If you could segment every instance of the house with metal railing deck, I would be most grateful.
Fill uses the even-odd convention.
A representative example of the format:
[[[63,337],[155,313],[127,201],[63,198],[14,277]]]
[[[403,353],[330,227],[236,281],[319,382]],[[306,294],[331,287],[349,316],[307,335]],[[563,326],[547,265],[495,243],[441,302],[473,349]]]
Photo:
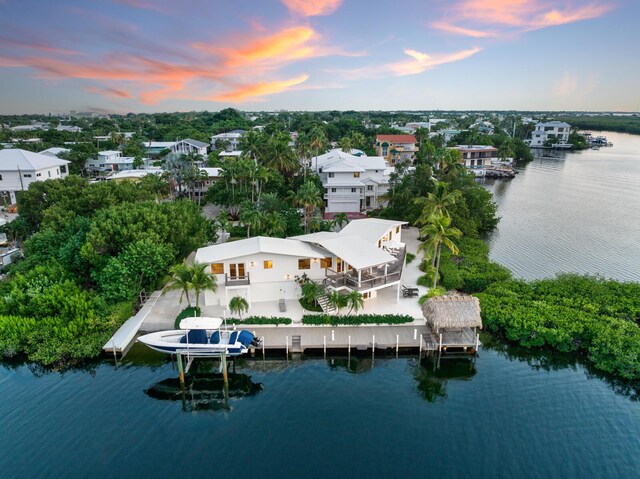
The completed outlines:
[[[370,218],[354,220],[339,232],[320,232],[283,239],[279,238],[257,237],[201,248],[196,252],[195,261],[209,265],[209,272],[217,278],[218,291],[205,291],[204,296],[204,306],[227,306],[231,297],[240,296],[246,299],[250,308],[254,302],[297,300],[300,296],[300,282],[309,280],[323,283],[330,290],[347,290],[360,292],[365,300],[375,298],[379,290],[396,286],[396,301],[399,301],[401,281],[406,251],[405,245],[402,241],[402,227],[406,222]]]

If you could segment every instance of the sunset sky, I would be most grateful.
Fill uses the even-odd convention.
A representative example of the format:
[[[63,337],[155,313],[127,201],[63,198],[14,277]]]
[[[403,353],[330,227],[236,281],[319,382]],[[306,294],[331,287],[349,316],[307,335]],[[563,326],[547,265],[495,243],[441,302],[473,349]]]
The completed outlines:
[[[81,111],[136,112],[216,110],[230,106],[245,110],[412,109],[472,109],[599,110],[640,111],[640,3],[636,0],[317,0],[0,0],[0,114]]]

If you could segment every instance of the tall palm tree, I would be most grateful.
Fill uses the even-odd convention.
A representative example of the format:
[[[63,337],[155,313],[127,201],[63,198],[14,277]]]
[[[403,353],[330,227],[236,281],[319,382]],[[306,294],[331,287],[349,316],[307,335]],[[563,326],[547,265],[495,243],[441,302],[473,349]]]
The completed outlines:
[[[346,307],[348,303],[347,299],[347,295],[343,294],[338,291],[334,290],[328,296],[328,304],[336,310],[338,314],[340,314],[340,310],[345,307]]]
[[[296,195],[296,203],[299,205],[304,207],[305,213],[304,215],[305,233],[309,233],[309,220],[313,213],[316,207],[321,206],[323,202],[320,191],[316,183],[310,180],[306,180],[300,187]]]
[[[342,151],[346,153],[351,153],[351,152],[353,148],[353,141],[351,137],[347,136],[345,136],[339,141],[339,145]]]
[[[451,226],[452,219],[441,213],[432,215],[428,222],[420,231],[421,237],[426,237],[426,241],[419,246],[419,250],[423,251],[427,257],[427,255],[431,256],[431,266],[434,274],[433,289],[437,286],[441,253],[441,248],[443,244],[455,255],[459,253],[458,247],[452,240],[452,238],[458,238],[463,235],[460,230]]]
[[[340,212],[335,215],[333,219],[333,224],[337,226],[338,226],[338,228],[342,229],[344,225],[349,223],[349,220],[347,214],[343,212]]]
[[[235,296],[230,299],[228,307],[231,312],[238,314],[242,321],[242,313],[248,311],[249,307],[247,300],[243,297],[239,296]]]
[[[284,218],[280,212],[276,211],[264,213],[264,217],[262,227],[264,232],[267,236],[276,237],[284,237],[286,232],[286,223]]]
[[[442,176],[456,176],[466,170],[462,161],[462,154],[458,150],[452,149],[446,149],[440,153],[438,160],[440,169]]]
[[[299,168],[299,164],[289,144],[290,137],[285,134],[278,134],[270,137],[268,144],[268,152],[266,160],[268,166],[281,172],[283,175],[288,176],[295,172]]]
[[[261,158],[265,151],[266,147],[266,136],[253,130],[251,130],[243,135],[239,146],[242,151],[242,156],[253,160],[255,165],[258,166],[258,159]]]
[[[191,307],[189,291],[191,287],[192,272],[185,262],[173,266],[170,270],[170,276],[169,281],[163,290],[162,295],[169,291],[181,290],[181,294],[179,300],[179,304],[182,304],[182,299],[186,296],[188,307]]]
[[[190,287],[195,291],[195,308],[199,310],[199,303],[200,293],[209,290],[215,292],[217,289],[216,277],[208,273],[205,269],[209,266],[204,263],[199,263],[195,262],[190,268],[191,278],[189,282]]]
[[[247,234],[247,238],[250,238],[251,227],[252,228],[259,231],[264,223],[264,215],[261,211],[251,208],[243,208],[240,214],[240,220],[246,228]]]
[[[231,226],[231,222],[225,212],[221,212],[216,220],[216,224],[218,229],[221,233],[222,243],[226,242],[225,241],[225,233],[229,230]]]
[[[319,126],[314,126],[309,134],[309,139],[311,148],[315,151],[315,155],[316,161],[315,170],[317,174],[318,168],[317,161],[320,150],[325,151],[328,143],[328,140],[324,128]]]
[[[435,185],[435,191],[427,194],[427,197],[417,198],[414,203],[421,208],[421,213],[419,217],[416,221],[416,225],[426,225],[430,220],[433,215],[438,215],[442,214],[450,218],[448,208],[456,204],[462,198],[462,194],[460,190],[455,190],[449,193],[447,183],[438,181]]]
[[[366,147],[366,138],[362,133],[358,132],[352,132],[350,136],[351,136],[352,147],[354,148],[363,149]]]
[[[351,291],[346,295],[347,305],[349,308],[350,306],[349,315],[352,311],[356,312],[364,307],[364,300],[361,294],[357,291]]]
[[[300,159],[302,166],[304,179],[306,182],[307,162],[309,159],[311,152],[310,140],[307,135],[301,133],[298,136],[295,143],[295,151],[297,155]]]
[[[308,304],[317,304],[317,300],[325,293],[325,288],[323,284],[313,281],[308,281],[301,285],[302,297]]]

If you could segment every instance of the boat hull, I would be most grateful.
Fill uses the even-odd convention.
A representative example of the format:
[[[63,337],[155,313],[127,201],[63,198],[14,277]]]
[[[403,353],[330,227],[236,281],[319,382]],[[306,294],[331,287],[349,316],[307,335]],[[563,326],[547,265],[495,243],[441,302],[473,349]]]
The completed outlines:
[[[139,337],[137,340],[152,349],[159,352],[167,354],[182,354],[195,357],[201,357],[216,358],[221,357],[223,353],[227,356],[237,356],[247,353],[248,349],[243,344],[238,342],[231,344],[224,343],[214,344],[181,343],[180,341],[185,335],[186,331],[179,330],[152,333]]]

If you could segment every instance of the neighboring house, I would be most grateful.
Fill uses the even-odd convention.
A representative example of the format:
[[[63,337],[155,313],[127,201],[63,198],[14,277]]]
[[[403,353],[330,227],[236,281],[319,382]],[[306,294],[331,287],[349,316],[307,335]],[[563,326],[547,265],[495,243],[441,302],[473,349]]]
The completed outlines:
[[[225,151],[221,151],[218,156],[220,159],[233,158],[237,158],[241,156],[243,151],[239,150]]]
[[[499,162],[498,154],[498,150],[494,147],[486,145],[458,145],[451,148],[459,151],[462,155],[462,160],[466,168],[472,170],[476,176],[484,176],[485,168],[495,163]]]
[[[158,156],[162,151],[167,150],[171,150],[175,146],[177,142],[162,142],[150,141],[143,143],[145,150],[145,154],[152,156]]]
[[[201,178],[199,182],[195,185],[193,193],[196,199],[200,197],[204,197],[209,188],[220,178],[222,170],[221,168],[213,168],[204,167],[200,168]]]
[[[540,122],[535,125],[535,129],[532,133],[532,137],[530,143],[530,147],[543,147],[548,140],[552,140],[554,144],[564,144],[568,143],[571,126],[567,123],[558,121],[552,121],[550,122]]]
[[[90,171],[97,172],[115,172],[119,171],[132,170],[134,167],[135,157],[123,157],[122,152],[115,150],[99,151],[97,159],[88,159],[85,164],[85,168]]]
[[[204,298],[206,305],[227,305],[233,296],[242,296],[250,302],[276,301],[280,299],[294,300],[300,297],[300,288],[296,280],[306,275],[308,279],[323,283],[331,290],[359,291],[365,299],[375,297],[378,290],[396,286],[399,293],[405,250],[401,240],[401,227],[406,222],[375,219],[353,220],[340,233],[324,232],[284,239],[263,237],[257,237],[200,248],[196,251],[195,261],[209,265],[209,272],[217,277],[217,292],[205,291]]]
[[[185,139],[177,142],[170,148],[172,152],[179,154],[188,154],[192,153],[200,155],[204,158],[208,157],[207,156],[207,150],[208,144],[206,143],[191,139]]]
[[[44,130],[48,130],[50,126],[49,125],[48,123],[36,122],[33,123],[28,125],[20,125],[12,127],[11,130],[15,132],[28,131]]]
[[[455,136],[459,134],[463,131],[465,131],[466,130],[452,129],[445,129],[441,130],[438,130],[440,131],[430,133],[429,137],[434,137],[438,135],[442,135],[444,139],[445,143],[445,144],[451,141]]]
[[[211,137],[211,141],[212,149],[226,149],[227,151],[238,150],[239,148],[241,138],[244,134],[244,130],[236,130],[231,132],[218,134]]]
[[[416,139],[414,135],[379,135],[376,136],[375,150],[377,155],[385,158],[389,166],[393,165],[400,162],[408,162],[412,163],[415,159],[415,155],[418,150]]]
[[[66,148],[56,147],[52,147],[47,149],[40,152],[38,153],[40,154],[52,157],[59,157],[60,154],[70,152],[70,150]]]
[[[68,176],[68,167],[69,161],[37,153],[30,152],[20,149],[4,149],[0,151],[0,197],[5,201],[11,204],[16,203],[16,196],[17,192],[26,190],[31,183],[37,181],[44,181],[48,179],[56,179]]]
[[[74,133],[78,133],[83,131],[81,127],[68,125],[59,125],[55,128],[57,132],[58,131],[64,131]]]
[[[422,128],[428,131],[430,131],[431,126],[431,122],[410,122],[406,124],[406,127],[409,127],[414,129],[414,131],[420,128]]]
[[[381,157],[369,157],[358,150],[351,150],[360,154],[348,154],[339,149],[335,149],[311,159],[311,166],[320,176],[325,191],[323,196],[326,213],[353,212],[361,212],[373,210],[384,206],[385,202],[382,197],[389,189],[389,170],[385,159]]]
[[[129,181],[138,182],[142,178],[148,175],[153,174],[160,176],[165,172],[160,168],[149,168],[147,169],[133,170],[133,169],[121,171],[113,174],[106,177],[107,180],[119,182],[120,181]]]

